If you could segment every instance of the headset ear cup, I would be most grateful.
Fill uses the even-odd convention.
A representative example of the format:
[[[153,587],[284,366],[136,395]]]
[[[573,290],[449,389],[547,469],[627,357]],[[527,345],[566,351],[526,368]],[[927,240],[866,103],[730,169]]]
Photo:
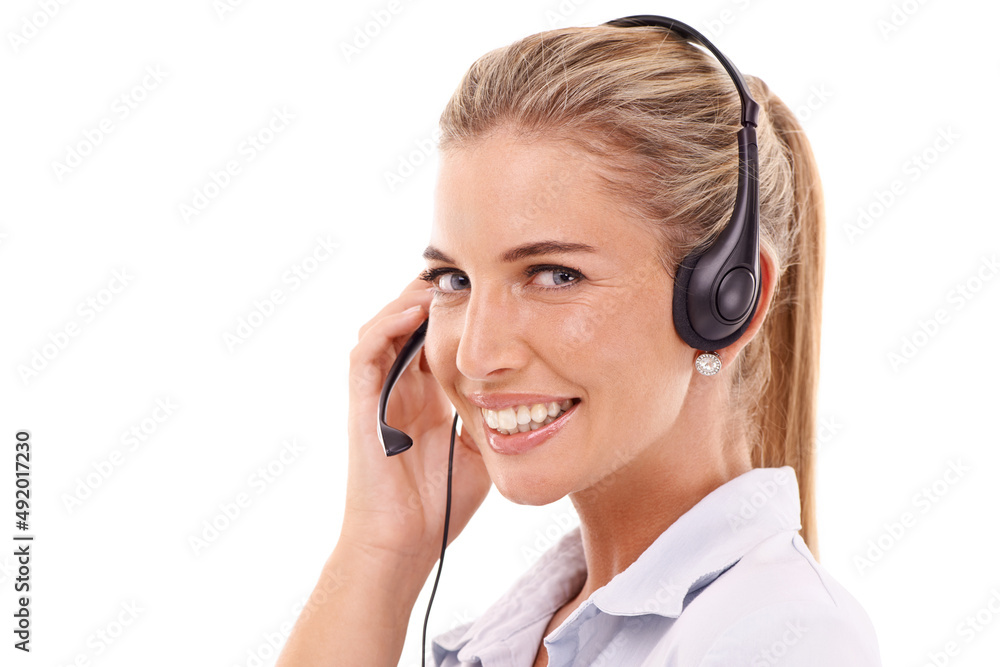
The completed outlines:
[[[692,348],[714,352],[732,344],[746,332],[759,304],[760,290],[759,249],[759,194],[756,128],[761,107],[753,98],[743,76],[731,61],[701,33],[683,22],[657,15],[636,15],[616,19],[606,24],[624,28],[656,26],[673,32],[686,40],[703,46],[717,58],[730,76],[739,93],[741,104],[741,128],[737,133],[739,160],[737,195],[731,219],[710,247],[701,252],[693,251],[680,263],[675,274],[672,309],[674,325],[679,337]],[[748,296],[747,288],[756,290],[748,312],[740,317]],[[698,271],[699,264],[704,257],[705,265]]]
[[[695,251],[684,258],[676,270],[673,289],[673,316],[674,326],[680,338],[691,347],[698,350],[713,351],[725,348],[740,338],[753,318],[752,312],[736,331],[720,339],[706,339],[693,328],[689,314],[689,309],[704,309],[711,313],[711,295],[696,295],[689,292],[691,280],[695,268],[704,252],[699,253]]]

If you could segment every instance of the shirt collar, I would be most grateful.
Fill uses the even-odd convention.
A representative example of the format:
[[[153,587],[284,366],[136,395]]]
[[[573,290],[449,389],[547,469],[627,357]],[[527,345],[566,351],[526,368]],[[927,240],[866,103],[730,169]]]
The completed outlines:
[[[605,613],[622,616],[649,614],[678,618],[689,594],[709,584],[760,542],[780,532],[801,529],[798,485],[793,467],[755,468],[729,481],[709,493],[665,530],[637,560],[603,587],[597,590],[559,628],[566,628],[576,616],[592,604]],[[579,591],[587,575],[580,529],[576,526],[548,551],[518,580],[510,590],[468,627],[460,627],[435,639],[434,643],[446,650],[462,649],[462,660],[512,649],[507,640],[526,629],[538,634],[531,650],[536,650],[547,623],[542,623]]]
[[[781,468],[756,468],[733,479],[712,491],[665,530],[635,562],[592,595],[591,599],[598,608],[609,614],[632,616],[651,613],[674,618],[679,616],[689,593],[707,585],[759,543],[780,532],[801,529],[798,485],[793,467],[786,466]]]
[[[531,568],[526,571],[503,596],[492,605],[469,626],[463,625],[433,639],[434,664],[440,664],[443,651],[460,651],[458,657],[463,663],[478,659],[484,664],[519,664],[530,663],[542,640],[544,630],[553,614],[581,589],[586,577],[586,562],[578,525],[562,536],[555,546],[544,552]],[[517,642],[512,642],[510,638],[523,633],[530,635],[519,636]],[[525,655],[518,655],[518,651],[525,651]]]

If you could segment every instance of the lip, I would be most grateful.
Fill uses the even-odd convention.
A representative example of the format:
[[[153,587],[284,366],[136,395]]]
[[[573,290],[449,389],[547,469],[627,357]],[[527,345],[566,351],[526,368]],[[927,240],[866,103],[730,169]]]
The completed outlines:
[[[522,454],[542,444],[561,430],[565,426],[575,413],[580,402],[577,401],[557,419],[549,424],[532,431],[519,432],[514,434],[506,435],[494,431],[487,426],[484,417],[480,411],[480,420],[490,447],[499,454],[510,455]]]
[[[478,393],[465,395],[470,402],[478,407],[496,411],[519,405],[531,405],[540,403],[547,404],[551,402],[560,403],[564,401],[577,398],[570,396],[557,396],[532,393],[496,393],[492,394]]]

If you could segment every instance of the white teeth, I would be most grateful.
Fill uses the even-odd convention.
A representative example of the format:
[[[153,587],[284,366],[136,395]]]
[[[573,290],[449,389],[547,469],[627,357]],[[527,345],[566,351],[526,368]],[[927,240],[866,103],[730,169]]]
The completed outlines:
[[[538,404],[513,406],[497,411],[481,408],[487,426],[503,434],[511,434],[536,430],[552,422],[573,405],[572,398],[561,402],[537,403]]]
[[[526,425],[532,420],[531,411],[527,406],[522,405],[517,408],[516,417],[518,425]]]
[[[514,410],[511,408],[506,408],[496,413],[498,418],[498,428],[510,431],[515,430],[517,425],[517,421]]]

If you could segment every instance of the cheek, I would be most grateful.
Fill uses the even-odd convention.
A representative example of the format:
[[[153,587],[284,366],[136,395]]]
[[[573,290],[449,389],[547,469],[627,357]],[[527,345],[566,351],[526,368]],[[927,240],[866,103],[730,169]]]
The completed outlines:
[[[435,328],[433,319],[431,319],[425,339],[423,350],[423,354],[429,370],[439,382],[446,387],[449,379],[453,377],[455,370],[455,350],[454,346],[449,347],[446,339],[442,339],[439,329]]]
[[[667,302],[632,294],[586,308],[567,311],[552,331],[560,367],[572,370],[570,376],[583,387],[595,402],[595,409],[610,408],[616,417],[636,419],[664,407],[664,403],[679,400],[678,390],[683,382],[683,370],[679,365],[682,354],[672,323],[670,310],[663,305]]]
[[[559,313],[558,319],[544,321],[545,335],[548,339],[544,344],[551,348],[562,367],[570,366],[580,370],[595,369],[616,363],[625,355],[623,348],[626,342],[622,338],[623,323],[613,301],[603,299],[596,303],[578,304]]]
[[[630,383],[629,379],[636,369],[632,367],[638,356],[644,354],[644,350],[634,349],[633,343],[625,333],[628,327],[624,327],[606,310],[595,308],[573,309],[557,322],[547,329],[547,338],[556,344],[546,344],[552,349],[551,356],[557,371],[581,389],[585,398],[590,398],[595,409],[602,411],[608,407],[613,407],[612,412],[617,413],[623,406],[617,404],[629,394],[623,392]]]
[[[592,349],[595,340],[599,338],[606,316],[599,309],[574,309],[558,322],[559,346],[566,356],[572,356],[582,349]]]

